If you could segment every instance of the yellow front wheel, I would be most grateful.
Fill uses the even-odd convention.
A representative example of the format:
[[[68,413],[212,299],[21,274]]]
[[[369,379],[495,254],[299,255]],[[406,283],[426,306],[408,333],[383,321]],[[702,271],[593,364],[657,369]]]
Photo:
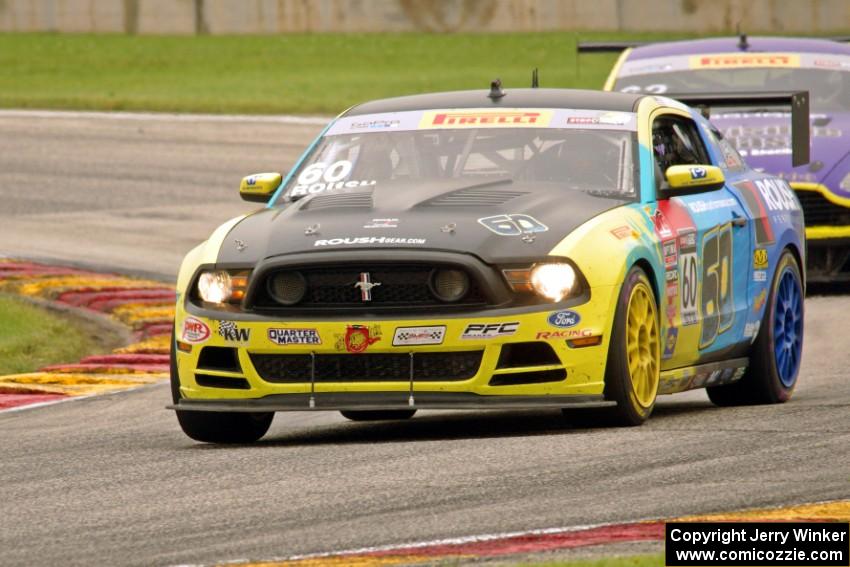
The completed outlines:
[[[637,266],[628,271],[617,305],[606,370],[606,382],[605,393],[607,398],[618,403],[613,412],[615,421],[623,425],[639,425],[649,417],[655,404],[660,376],[660,346],[657,302],[650,282],[645,272]]]

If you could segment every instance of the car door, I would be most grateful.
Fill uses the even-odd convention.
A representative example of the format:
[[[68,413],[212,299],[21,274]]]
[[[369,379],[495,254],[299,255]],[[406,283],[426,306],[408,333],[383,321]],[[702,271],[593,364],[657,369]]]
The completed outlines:
[[[672,196],[665,189],[664,171],[672,165],[717,165],[710,155],[694,121],[678,114],[663,114],[653,119],[653,145],[660,211],[669,210],[676,241],[662,243],[666,266],[676,265],[676,302],[669,299],[675,294],[668,278],[667,299],[668,326],[674,329],[675,345],[671,353],[669,331],[662,367],[668,368],[701,363],[728,357],[744,340],[743,333],[749,300],[747,293],[751,267],[751,228],[746,210],[727,184],[720,188],[698,191]]]

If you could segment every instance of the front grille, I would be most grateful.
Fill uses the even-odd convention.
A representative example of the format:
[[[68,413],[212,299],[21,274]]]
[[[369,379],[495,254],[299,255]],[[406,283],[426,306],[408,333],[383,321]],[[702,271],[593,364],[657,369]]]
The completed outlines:
[[[841,206],[831,202],[820,193],[815,191],[798,190],[796,193],[799,199],[804,213],[806,226],[845,226],[850,225],[850,208]]]
[[[406,382],[410,380],[410,355],[406,353],[361,353],[357,354],[316,354],[315,359],[315,382]],[[483,352],[479,351],[429,353],[416,353],[413,357],[413,380],[418,382],[425,381],[458,381],[470,379],[478,372]],[[307,383],[311,381],[311,356],[298,354],[251,354],[250,357],[258,374],[267,382],[282,383]]]
[[[478,307],[486,304],[486,299],[481,287],[474,278],[470,278],[470,286],[465,296],[455,303],[446,303],[438,299],[432,291],[430,283],[435,266],[425,265],[368,265],[297,268],[303,276],[307,287],[304,297],[291,309],[354,308],[370,310],[384,308],[416,308],[446,306]],[[266,282],[276,272],[269,272],[259,284],[253,303],[259,308],[284,308],[268,294]],[[361,280],[361,273],[369,273],[369,282],[381,284],[369,289],[369,301],[364,301],[362,290],[354,285]]]

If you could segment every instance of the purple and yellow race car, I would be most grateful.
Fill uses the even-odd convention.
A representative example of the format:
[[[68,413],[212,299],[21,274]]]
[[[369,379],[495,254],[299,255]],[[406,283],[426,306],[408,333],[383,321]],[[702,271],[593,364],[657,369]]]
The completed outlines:
[[[743,100],[740,106],[711,111],[711,120],[753,168],[785,178],[796,192],[804,211],[809,252],[808,271],[810,281],[850,282],[850,45],[831,39],[756,37],[731,37],[643,44],[635,43],[584,43],[579,45],[579,52],[623,51],[605,83],[605,90],[632,93],[650,93],[678,98],[693,105],[696,101],[686,95],[696,93],[716,93],[725,97],[738,92],[810,91],[811,162],[794,168],[791,162],[791,131],[787,109],[761,104],[749,105]]]

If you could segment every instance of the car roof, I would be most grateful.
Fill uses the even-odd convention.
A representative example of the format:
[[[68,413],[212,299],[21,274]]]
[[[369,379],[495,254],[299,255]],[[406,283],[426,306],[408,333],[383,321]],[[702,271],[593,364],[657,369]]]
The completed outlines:
[[[644,95],[590,90],[563,89],[523,88],[512,89],[505,87],[505,96],[495,99],[488,97],[490,90],[457,91],[415,95],[370,101],[353,107],[343,115],[347,116],[421,110],[468,108],[562,108],[633,112]]]
[[[740,37],[734,36],[730,37],[661,42],[635,47],[628,56],[628,60],[651,58],[675,55],[740,52],[752,53],[763,52],[787,52],[798,53],[802,52],[832,54],[843,54],[850,55],[850,44],[828,39],[784,37],[753,36],[746,39],[748,46],[745,50],[739,47]]]

